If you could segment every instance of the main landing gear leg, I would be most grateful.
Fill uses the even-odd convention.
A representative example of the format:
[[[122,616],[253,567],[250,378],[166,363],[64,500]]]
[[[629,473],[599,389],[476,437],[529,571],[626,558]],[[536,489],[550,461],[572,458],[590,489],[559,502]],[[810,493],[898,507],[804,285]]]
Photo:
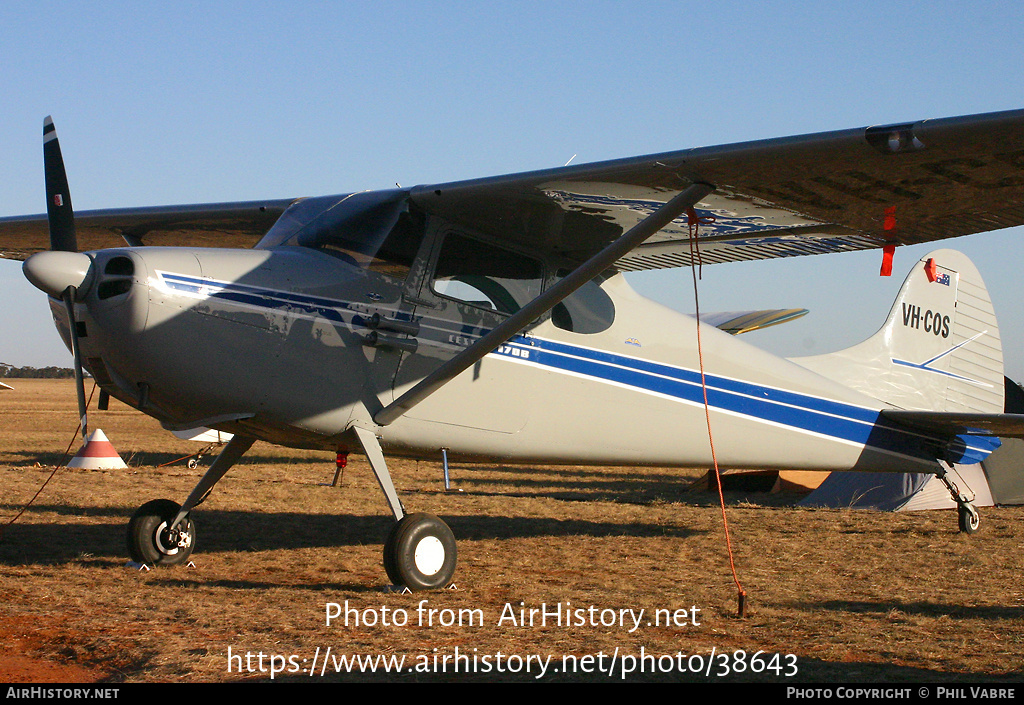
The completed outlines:
[[[941,470],[936,474],[949,491],[957,505],[958,513],[958,522],[960,533],[971,534],[977,530],[980,524],[980,516],[968,497],[963,493],[949,475],[953,468],[947,461],[939,461]]]
[[[181,507],[172,501],[162,499],[148,502],[137,510],[130,521],[128,529],[128,548],[132,560],[138,563],[150,565],[178,565],[186,562],[195,545],[195,528],[190,516],[191,509],[200,504],[213,487],[253,444],[256,439],[235,434],[214,461]]]
[[[393,584],[414,590],[442,589],[450,584],[456,566],[457,552],[454,536],[448,526],[436,516],[423,513],[406,514],[393,485],[379,441],[373,432],[357,427],[353,427],[367,457],[396,521],[389,534],[384,547],[383,557],[385,570]]]

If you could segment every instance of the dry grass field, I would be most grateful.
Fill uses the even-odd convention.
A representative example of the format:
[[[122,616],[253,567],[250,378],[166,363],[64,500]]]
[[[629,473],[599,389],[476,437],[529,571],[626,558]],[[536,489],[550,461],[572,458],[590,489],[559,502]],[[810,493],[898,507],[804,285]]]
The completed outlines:
[[[684,491],[697,472],[660,469],[452,465],[453,483],[463,491],[444,493],[439,462],[393,461],[392,474],[408,510],[433,512],[448,521],[460,544],[455,590],[404,595],[387,590],[380,549],[391,522],[378,486],[363,459],[355,456],[336,488],[332,454],[282,449],[259,442],[194,513],[198,535],[194,566],[141,571],[127,565],[124,530],[133,511],[147,500],[164,497],[182,502],[202,472],[176,460],[198,450],[122,404],[92,415],[130,466],[126,471],[59,471],[19,521],[6,525],[42,485],[76,430],[74,384],[64,381],[22,380],[0,394],[0,515],[0,682],[199,682],[253,680],[480,681],[761,681],[781,683],[842,682],[1019,682],[1024,674],[1024,587],[1021,580],[1024,508],[982,508],[982,528],[973,537],[959,535],[953,511],[896,514],[795,508],[796,496],[726,495],[738,575],[748,595],[748,616],[739,620],[717,497]],[[352,655],[394,660],[348,667],[341,660]],[[401,674],[384,669],[404,657]]]

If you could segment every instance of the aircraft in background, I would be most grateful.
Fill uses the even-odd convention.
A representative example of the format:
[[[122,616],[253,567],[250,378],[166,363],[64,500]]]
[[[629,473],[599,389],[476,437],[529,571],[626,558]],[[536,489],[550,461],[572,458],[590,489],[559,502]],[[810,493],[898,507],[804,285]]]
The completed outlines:
[[[709,424],[720,467],[935,473],[958,502],[961,530],[974,531],[979,519],[969,497],[946,477],[951,464],[975,462],[998,445],[998,436],[1024,435],[1024,416],[1004,414],[1002,355],[994,313],[978,271],[962,254],[942,249],[915,263],[881,331],[863,344],[829,355],[788,361],[757,349],[735,335],[748,327],[737,315],[708,316],[705,324],[638,296],[625,282],[622,272],[879,248],[888,274],[895,247],[1024,224],[1024,110],[694,149],[492,178],[352,194],[255,202],[100,210],[74,215],[53,122],[43,123],[48,214],[0,218],[0,252],[24,260],[25,275],[48,296],[58,330],[76,356],[80,413],[87,421],[81,370],[86,367],[101,388],[101,407],[114,396],[176,430],[206,427],[233,435],[183,504],[158,499],[142,505],[128,525],[130,554],[138,562],[176,564],[187,560],[196,539],[192,511],[257,439],[287,446],[365,452],[396,521],[384,545],[384,567],[393,583],[424,590],[449,585],[456,567],[456,539],[443,521],[427,513],[406,513],[390,478],[384,454],[437,458],[443,449],[468,460],[710,467]],[[759,312],[763,322],[797,312]]]

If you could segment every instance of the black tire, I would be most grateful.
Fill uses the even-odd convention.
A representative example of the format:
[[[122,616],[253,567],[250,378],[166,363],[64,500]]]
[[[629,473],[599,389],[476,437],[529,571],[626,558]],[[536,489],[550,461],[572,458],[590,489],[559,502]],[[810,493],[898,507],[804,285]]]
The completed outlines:
[[[384,545],[383,560],[385,571],[389,579],[393,585],[397,585],[401,584],[401,578],[397,570],[395,555],[395,537],[404,520],[409,516],[402,518],[404,519],[394,523],[390,530]]]
[[[456,568],[457,552],[455,539],[449,527],[437,517],[426,513],[408,514],[392,528],[384,549],[385,569],[393,584],[407,587],[414,591],[444,588],[450,584]]]
[[[977,511],[973,506],[968,504],[958,506],[958,519],[959,529],[961,533],[972,534],[976,532],[980,524],[980,517]]]
[[[186,545],[180,547],[167,531],[167,526],[178,513],[180,506],[169,500],[153,500],[141,506],[131,518],[128,528],[128,550],[133,561],[148,565],[177,565],[186,563],[195,545],[195,527],[189,514],[184,518],[179,526],[187,534]]]

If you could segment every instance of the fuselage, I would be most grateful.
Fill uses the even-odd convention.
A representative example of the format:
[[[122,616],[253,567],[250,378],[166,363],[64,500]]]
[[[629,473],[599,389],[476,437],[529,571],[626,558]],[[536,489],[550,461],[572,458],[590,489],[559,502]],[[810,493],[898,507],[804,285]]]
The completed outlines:
[[[295,447],[356,448],[350,426],[374,427],[389,453],[434,456],[444,447],[459,457],[560,463],[708,466],[713,460],[703,397],[706,389],[713,443],[720,466],[835,470],[862,469],[928,473],[935,467],[936,440],[888,425],[878,415],[885,404],[702,323],[698,351],[696,320],[636,295],[619,273],[593,282],[387,427],[375,427],[372,416],[437,366],[477,340],[516,302],[557,275],[557,267],[540,260],[535,282],[520,278],[509,268],[487,279],[446,275],[443,248],[424,246],[403,278],[352,259],[304,247],[283,245],[255,250],[128,248],[92,252],[94,280],[76,312],[86,332],[80,340],[86,366],[105,390],[173,428],[208,426]],[[67,338],[64,304],[53,300],[54,317]]]

